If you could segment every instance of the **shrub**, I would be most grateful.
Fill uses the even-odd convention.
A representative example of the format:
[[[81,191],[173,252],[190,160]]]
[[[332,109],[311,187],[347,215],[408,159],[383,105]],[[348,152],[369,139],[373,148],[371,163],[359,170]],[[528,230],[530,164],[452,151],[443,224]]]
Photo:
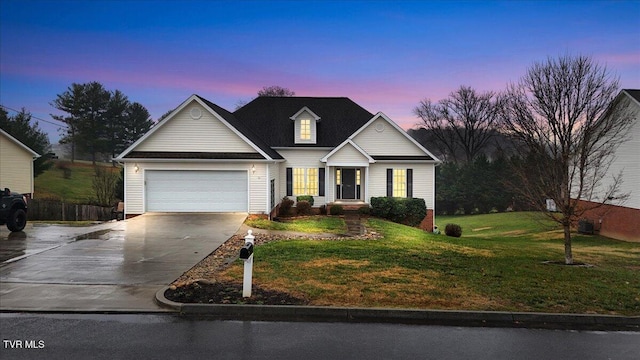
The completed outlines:
[[[96,199],[96,205],[103,206],[114,206],[116,195],[116,190],[119,174],[113,172],[109,169],[101,166],[94,167],[95,175],[92,181],[92,187],[95,193]]]
[[[333,215],[342,215],[344,214],[344,210],[342,206],[340,205],[332,205],[330,208],[330,214]]]
[[[278,216],[288,216],[294,203],[295,202],[287,197],[284,197],[281,202],[278,211]]]
[[[69,179],[71,178],[72,170],[68,162],[62,161],[60,161],[56,163],[55,167],[63,171],[63,178],[65,179]]]
[[[415,227],[419,225],[426,215],[427,210],[424,199],[418,198],[403,198],[381,197],[371,197],[371,214],[375,216],[387,219],[391,221]]]
[[[372,209],[371,214],[377,217],[384,218],[388,219],[390,211],[392,206],[391,201],[392,198],[388,197],[372,197],[370,201]]]
[[[357,211],[362,215],[370,215],[371,211],[371,208],[369,207],[362,207]]]
[[[418,226],[427,215],[427,211],[426,204],[424,199],[418,198],[413,198],[409,199],[406,199],[406,213],[404,221],[407,225],[414,226]]]
[[[300,215],[310,215],[311,213],[311,204],[307,201],[305,200],[301,200],[303,201],[298,201],[296,205],[297,214]]]
[[[309,202],[310,206],[313,206],[314,204],[314,197],[309,195],[302,195],[296,197],[296,202],[305,201]]]
[[[445,225],[445,233],[447,236],[456,237],[460,237],[462,233],[462,228],[457,224],[450,224],[452,223]]]
[[[326,205],[321,205],[319,208],[320,215],[326,215],[327,213]]]

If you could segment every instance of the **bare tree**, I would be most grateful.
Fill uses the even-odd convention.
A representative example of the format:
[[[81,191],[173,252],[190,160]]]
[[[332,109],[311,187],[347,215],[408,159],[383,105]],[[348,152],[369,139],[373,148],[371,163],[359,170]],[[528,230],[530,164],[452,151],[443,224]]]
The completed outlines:
[[[441,100],[437,103],[433,103],[428,99],[421,101],[419,106],[414,109],[414,113],[421,119],[420,126],[430,131],[437,140],[439,146],[445,148],[454,161],[459,162],[461,156],[466,162],[470,162],[487,148],[496,132],[497,116],[501,99],[493,91],[479,94],[471,87],[461,86],[457,91],[450,93],[449,98]]]
[[[258,92],[258,96],[261,97],[290,97],[295,96],[295,92],[287,88],[285,88],[278,86],[266,86],[259,90]]]
[[[512,84],[508,90],[508,104],[505,108],[504,129],[514,138],[527,160],[521,161],[514,168],[515,176],[520,182],[519,193],[533,207],[545,212],[552,220],[562,224],[564,232],[565,264],[573,264],[570,228],[586,211],[616,199],[623,199],[626,195],[618,193],[622,174],[616,175],[610,185],[605,188],[602,182],[606,175],[616,149],[625,139],[632,122],[627,103],[613,104],[618,90],[618,79],[612,77],[607,68],[584,56],[566,56],[534,64],[517,84]],[[552,199],[556,204],[557,212],[548,212],[543,199]]]

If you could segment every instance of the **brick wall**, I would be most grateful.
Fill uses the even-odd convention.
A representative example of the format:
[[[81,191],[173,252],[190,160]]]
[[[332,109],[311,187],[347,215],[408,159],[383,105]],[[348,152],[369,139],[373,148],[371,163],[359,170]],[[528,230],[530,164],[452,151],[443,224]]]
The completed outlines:
[[[603,205],[601,207],[587,211],[583,217],[593,221],[595,231],[601,235],[620,240],[640,242],[640,209],[609,205]],[[593,205],[585,201],[580,201],[586,206]]]
[[[432,232],[433,230],[434,219],[433,218],[433,210],[431,209],[427,209],[427,213],[425,217],[419,225],[419,228],[425,231]]]

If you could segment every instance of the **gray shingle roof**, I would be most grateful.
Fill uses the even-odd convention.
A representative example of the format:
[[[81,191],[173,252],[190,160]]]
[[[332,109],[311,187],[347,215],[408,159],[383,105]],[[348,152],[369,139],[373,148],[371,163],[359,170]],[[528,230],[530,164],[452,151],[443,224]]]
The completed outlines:
[[[258,135],[265,143],[272,147],[336,147],[371,119],[374,115],[346,97],[259,97],[234,112],[233,116],[247,129]],[[294,122],[290,118],[305,106],[321,118],[317,125],[317,143],[312,145],[294,144]],[[238,127],[238,131],[245,131]]]

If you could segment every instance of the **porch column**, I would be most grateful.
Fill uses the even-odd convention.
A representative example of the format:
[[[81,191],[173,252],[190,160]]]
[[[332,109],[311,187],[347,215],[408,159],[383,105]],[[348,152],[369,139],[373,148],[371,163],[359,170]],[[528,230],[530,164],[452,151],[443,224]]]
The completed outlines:
[[[331,177],[331,173],[334,171],[332,166],[329,166],[327,162],[327,166],[325,168],[325,204],[331,203],[335,201],[335,185],[330,181]]]
[[[369,185],[369,167],[367,166],[362,168],[364,169],[364,177],[365,178],[364,185],[364,199],[362,199],[364,202],[369,203],[369,189],[368,191]]]

